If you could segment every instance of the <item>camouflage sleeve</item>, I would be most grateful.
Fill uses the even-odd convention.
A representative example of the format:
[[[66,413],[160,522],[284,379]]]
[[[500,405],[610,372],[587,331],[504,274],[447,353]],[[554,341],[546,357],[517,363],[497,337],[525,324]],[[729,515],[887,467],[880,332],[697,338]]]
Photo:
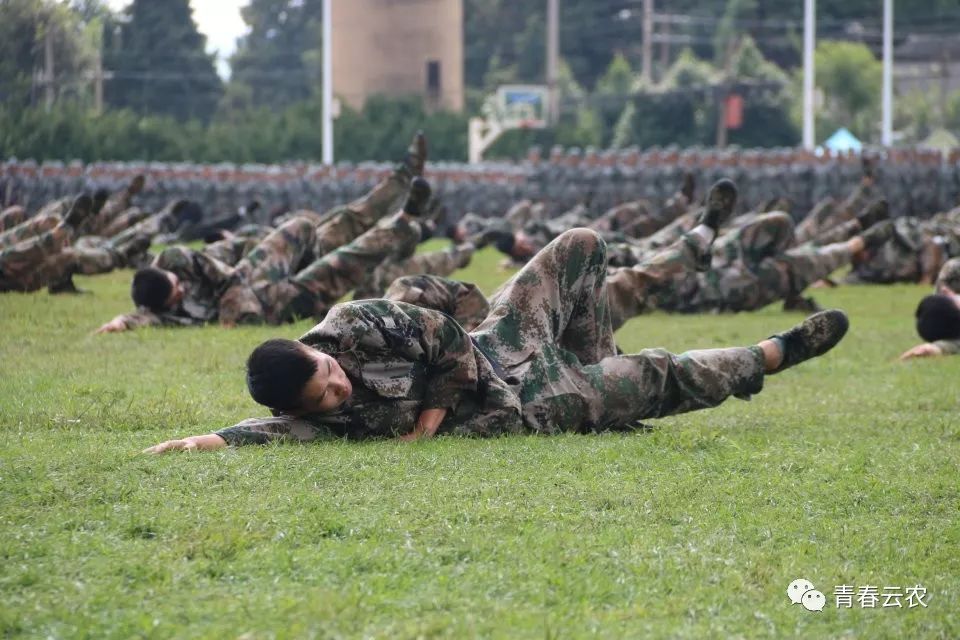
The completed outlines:
[[[201,252],[197,252],[182,246],[171,246],[160,253],[154,261],[152,266],[175,273],[179,276],[204,280],[215,288],[225,285],[234,273],[233,267]]]
[[[485,318],[489,311],[489,304],[485,296],[474,284],[425,274],[410,276],[395,279],[382,297],[387,299],[411,304],[440,311],[454,317],[461,326],[468,330],[477,325]]]
[[[241,259],[255,247],[262,238],[258,236],[237,236],[222,240],[206,245],[201,251],[201,253],[225,265],[235,266]]]
[[[324,321],[300,340],[308,344],[317,339],[345,335],[369,342],[372,336],[378,336],[376,347],[384,347],[406,362],[418,362],[426,367],[426,383],[421,409],[444,408],[456,408],[464,392],[478,392],[479,376],[476,357],[470,337],[456,321],[440,312],[404,303],[378,299],[341,304],[333,308]]]
[[[423,360],[429,369],[422,409],[441,408],[451,409],[457,406],[463,393],[478,391],[478,369],[472,343],[469,337],[460,325],[450,317],[436,311],[412,306],[404,306],[405,314],[415,329],[420,331],[419,344],[423,351]]]
[[[292,440],[300,442],[307,442],[331,435],[329,430],[322,426],[316,425],[306,420],[287,416],[275,416],[277,417],[254,418],[248,419],[230,427],[214,432],[232,446],[238,446],[252,444],[265,444],[275,440]]]
[[[937,278],[936,285],[936,289],[938,292],[945,288],[950,290],[956,293],[960,293],[960,258],[953,258],[945,263],[941,269]]]
[[[202,322],[186,316],[177,316],[170,314],[156,314],[144,308],[140,308],[136,312],[119,316],[123,322],[126,330],[132,330],[145,327],[168,327],[191,326],[203,324]]]
[[[940,349],[943,355],[955,355],[960,354],[960,340],[941,340],[933,343],[935,345]]]
[[[196,253],[196,261],[199,269],[205,279],[216,287],[225,286],[234,274],[234,268],[208,255],[201,253]]]
[[[159,316],[149,311],[139,311],[134,313],[121,315],[120,318],[124,324],[126,330],[132,330],[143,327],[156,326],[162,326],[162,322]]]

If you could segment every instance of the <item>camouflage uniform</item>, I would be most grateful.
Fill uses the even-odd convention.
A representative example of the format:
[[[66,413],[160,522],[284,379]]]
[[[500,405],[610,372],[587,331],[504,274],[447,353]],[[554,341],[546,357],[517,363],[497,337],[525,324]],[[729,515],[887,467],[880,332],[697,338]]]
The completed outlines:
[[[792,223],[786,214],[773,213],[760,216],[752,223],[731,231],[716,242],[712,251],[706,251],[693,234],[687,234],[668,248],[652,255],[637,266],[611,269],[609,289],[615,317],[622,320],[654,307],[669,311],[688,313],[707,311],[742,311],[758,309],[768,304],[797,294],[817,280],[822,279],[851,260],[851,253],[846,242],[820,246],[809,243],[787,249],[794,244]],[[705,270],[712,257],[718,263],[713,269]],[[656,269],[651,276],[651,265]]]
[[[931,283],[939,269],[947,259],[960,255],[960,222],[955,221],[956,213],[952,212],[927,220],[906,216],[895,219],[893,237],[878,248],[867,252],[866,257],[857,263],[844,281],[851,284],[874,283],[886,284],[896,282]]]
[[[151,216],[150,212],[136,207],[129,207],[114,218],[102,229],[99,235],[106,237],[112,237],[132,227]]]
[[[310,246],[315,246],[315,235],[319,232],[310,219],[298,219],[292,229],[283,227],[266,238],[237,265],[232,281],[220,301],[220,320],[230,322],[264,322],[278,324],[305,316],[323,317],[333,304],[361,283],[365,276],[389,258],[404,258],[413,253],[420,237],[419,224],[401,212],[383,220],[351,242],[328,253],[298,272],[296,270]]]
[[[468,332],[478,325],[489,313],[489,302],[480,290],[474,284],[448,279],[434,275],[420,274],[400,277],[393,281],[382,297],[397,302],[403,302],[430,309],[440,311],[453,318]]]
[[[72,259],[73,272],[88,275],[106,273],[115,269],[134,266],[137,262],[145,259],[148,250],[154,238],[174,224],[173,210],[176,200],[158,213],[145,218],[110,237],[96,236],[83,236],[66,252]]]
[[[381,219],[399,206],[409,190],[411,176],[408,170],[401,165],[388,178],[380,182],[365,196],[346,205],[337,207],[324,214],[318,221],[323,220],[317,230],[313,254],[317,257],[323,256],[350,242],[371,228]]]
[[[246,225],[233,233],[230,237],[211,243],[204,247],[203,252],[209,256],[229,265],[235,265],[274,230],[269,227],[258,225]]]
[[[60,222],[62,218],[59,213],[44,213],[42,212],[7,230],[0,234],[0,249],[8,248],[27,240],[41,235],[55,228]]]
[[[102,236],[109,235],[104,232],[124,222],[125,218],[124,214],[130,207],[132,199],[139,191],[132,182],[128,187],[117,191],[110,195],[99,211],[85,220],[80,229],[82,235]],[[123,228],[115,230],[118,233]]]
[[[746,397],[763,389],[764,357],[760,347],[705,350],[673,355],[659,348],[632,355],[616,356],[605,288],[606,259],[604,241],[593,230],[577,229],[565,233],[537,255],[493,297],[490,315],[470,334],[443,313],[386,300],[357,301],[336,306],[322,322],[300,339],[303,343],[335,358],[353,383],[354,392],[344,405],[333,411],[294,419],[285,416],[248,420],[217,433],[231,444],[264,442],[282,435],[306,442],[326,433],[354,438],[395,436],[411,432],[421,411],[433,408],[449,409],[437,432],[485,436],[526,431],[549,434],[567,430],[592,431],[630,427],[642,419],[670,415],[718,405],[731,395]]]
[[[58,225],[50,229],[21,242],[5,248],[0,248],[0,292],[11,291],[31,292],[40,289],[59,276],[62,272],[62,259],[57,258],[70,243],[72,230],[64,225]]]
[[[419,227],[400,213],[381,222],[353,241],[316,260],[298,272],[298,268],[315,245],[318,230],[312,217],[299,217],[289,220],[267,236],[235,266],[230,266],[205,253],[178,246],[169,248],[156,257],[152,266],[176,274],[184,288],[184,298],[174,311],[157,314],[143,309],[123,317],[127,328],[155,325],[179,326],[201,324],[218,320],[233,323],[280,323],[292,320],[297,316],[322,315],[340,298],[354,287],[385,258],[412,252],[419,238]]]
[[[380,297],[395,280],[404,276],[423,274],[445,277],[468,264],[475,250],[473,244],[466,243],[446,249],[414,255],[402,260],[386,260],[355,290],[354,300]]]
[[[0,233],[7,231],[20,224],[24,221],[26,213],[24,208],[20,206],[14,205],[3,210],[0,214]]]

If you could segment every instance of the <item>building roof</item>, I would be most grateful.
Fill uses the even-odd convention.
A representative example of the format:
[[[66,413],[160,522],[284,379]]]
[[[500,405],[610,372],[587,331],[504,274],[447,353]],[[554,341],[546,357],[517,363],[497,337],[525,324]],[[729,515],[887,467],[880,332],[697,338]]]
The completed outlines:
[[[894,56],[895,61],[937,62],[946,59],[952,61],[960,61],[960,39],[955,34],[949,35],[925,34],[909,34],[905,40],[895,49]]]

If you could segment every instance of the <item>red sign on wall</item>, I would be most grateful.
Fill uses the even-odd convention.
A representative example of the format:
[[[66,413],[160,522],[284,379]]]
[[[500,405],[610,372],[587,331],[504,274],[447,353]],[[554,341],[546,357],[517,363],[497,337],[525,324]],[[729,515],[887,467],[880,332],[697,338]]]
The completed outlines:
[[[725,104],[725,125],[727,129],[739,129],[743,123],[743,111],[744,101],[741,95],[731,94],[726,97]]]

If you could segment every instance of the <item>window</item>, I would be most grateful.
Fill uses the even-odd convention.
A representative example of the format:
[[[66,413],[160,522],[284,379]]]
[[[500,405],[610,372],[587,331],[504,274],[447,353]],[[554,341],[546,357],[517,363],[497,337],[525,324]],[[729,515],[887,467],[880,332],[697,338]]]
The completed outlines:
[[[427,79],[426,83],[427,92],[432,95],[439,95],[441,91],[441,63],[437,60],[431,60],[427,62]]]

